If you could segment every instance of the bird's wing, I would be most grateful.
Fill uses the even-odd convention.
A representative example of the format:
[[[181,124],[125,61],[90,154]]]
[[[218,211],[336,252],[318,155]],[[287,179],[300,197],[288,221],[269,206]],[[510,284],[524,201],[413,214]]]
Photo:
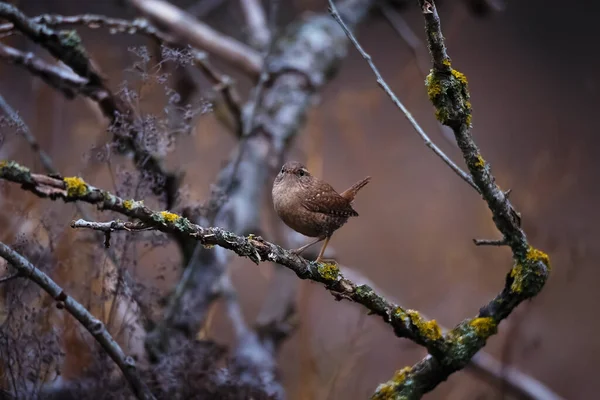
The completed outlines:
[[[316,187],[315,194],[311,197],[303,200],[302,204],[307,210],[333,216],[358,216],[358,213],[353,209],[348,200],[339,194],[328,184],[322,181],[317,189]]]

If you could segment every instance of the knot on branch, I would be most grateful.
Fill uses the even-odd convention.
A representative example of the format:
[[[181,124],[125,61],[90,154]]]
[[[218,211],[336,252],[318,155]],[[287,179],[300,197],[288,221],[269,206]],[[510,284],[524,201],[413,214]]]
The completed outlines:
[[[468,84],[466,76],[460,72],[452,68],[449,59],[445,59],[442,64],[447,68],[441,69],[433,69],[426,79],[427,93],[436,110],[435,114],[437,119],[443,124],[453,128],[457,128],[464,124],[470,127],[472,115],[472,111],[468,89]]]

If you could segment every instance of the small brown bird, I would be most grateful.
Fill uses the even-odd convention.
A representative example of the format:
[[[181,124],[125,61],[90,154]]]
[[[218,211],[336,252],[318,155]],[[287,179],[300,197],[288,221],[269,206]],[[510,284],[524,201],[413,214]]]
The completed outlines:
[[[285,163],[275,179],[272,190],[272,196],[275,210],[286,225],[305,236],[318,238],[317,239],[297,249],[291,251],[298,255],[307,248],[321,241],[325,240],[316,261],[321,261],[324,252],[333,233],[347,222],[349,217],[355,217],[359,215],[351,206],[358,191],[370,181],[371,177],[367,177],[356,183],[340,194],[335,191],[331,185],[311,175],[305,166],[299,162],[291,161]]]

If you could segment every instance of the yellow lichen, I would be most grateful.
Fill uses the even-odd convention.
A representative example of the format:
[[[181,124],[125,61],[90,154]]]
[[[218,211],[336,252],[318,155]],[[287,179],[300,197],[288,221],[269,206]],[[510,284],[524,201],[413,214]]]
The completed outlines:
[[[477,160],[474,164],[475,167],[478,168],[483,168],[485,165],[485,161],[481,155],[479,154],[477,154]]]
[[[164,219],[167,222],[173,223],[179,219],[180,217],[180,216],[174,213],[172,213],[168,211],[164,211],[160,212],[160,214]]]
[[[451,66],[451,60],[448,58],[447,58],[442,61],[443,65],[444,65],[450,68]]]
[[[497,325],[494,319],[490,317],[480,317],[472,320],[469,325],[474,328],[476,334],[481,337],[488,337],[495,333],[497,329]]]
[[[462,84],[466,86],[468,83],[466,76],[462,73],[454,69],[451,69],[451,74]]]
[[[66,187],[68,197],[81,197],[87,194],[88,190],[87,185],[84,180],[78,177],[65,177],[64,180]]]
[[[438,97],[442,92],[442,87],[438,79],[434,78],[433,73],[430,73],[426,78],[427,93],[430,100],[432,100],[432,101]]]
[[[411,367],[406,367],[395,372],[393,378],[389,381],[385,383],[378,386],[374,395],[371,399],[382,400],[393,399],[398,398],[394,395],[400,385],[401,386],[406,380],[408,375],[411,371]]]
[[[531,262],[536,262],[540,261],[544,263],[547,267],[549,269],[551,269],[550,260],[548,254],[545,253],[531,246],[529,246],[526,256],[526,259]]]
[[[318,267],[318,271],[320,275],[320,276],[329,281],[333,280],[337,280],[340,271],[339,270],[336,264],[330,263],[320,263]]]
[[[518,263],[511,269],[510,276],[512,279],[513,277],[513,281],[511,285],[511,290],[516,293],[521,293],[523,289],[523,266]]]
[[[135,201],[133,200],[127,200],[123,201],[123,207],[128,210],[131,210],[133,208]]]
[[[442,333],[441,329],[435,320],[425,321],[420,315],[417,311],[411,310],[407,310],[406,313],[409,317],[413,325],[417,327],[422,336],[428,339],[433,341],[438,340],[442,338]]]
[[[4,167],[8,165],[8,162],[5,160],[1,160],[0,163],[0,168]]]

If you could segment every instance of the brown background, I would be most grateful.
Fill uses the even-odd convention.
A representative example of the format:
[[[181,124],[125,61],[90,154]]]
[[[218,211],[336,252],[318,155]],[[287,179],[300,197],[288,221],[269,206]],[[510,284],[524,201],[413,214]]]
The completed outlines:
[[[598,394],[597,361],[600,356],[596,312],[600,296],[597,290],[598,201],[597,123],[600,94],[597,21],[600,9],[596,2],[510,1],[506,10],[490,19],[476,19],[460,5],[447,2],[440,12],[453,64],[469,78],[474,114],[474,136],[501,187],[513,189],[512,202],[523,215],[523,225],[532,244],[550,253],[553,270],[545,290],[534,300],[521,306],[500,328],[500,333],[489,341],[485,350],[539,379],[567,399],[592,399]],[[314,172],[342,190],[367,174],[374,178],[355,203],[360,216],[338,232],[331,243],[339,255],[337,260],[364,273],[404,307],[416,309],[448,327],[473,314],[501,288],[512,261],[506,248],[475,248],[471,238],[497,238],[487,205],[424,146],[403,116],[378,87],[365,63],[352,48],[337,77],[326,87],[297,140],[292,157],[309,163]],[[409,342],[395,338],[392,331],[358,306],[338,302],[318,285],[302,282],[299,296],[301,328],[284,346],[279,358],[290,399],[366,399],[378,384],[388,379],[396,369],[420,360],[426,353]],[[104,168],[84,169],[84,154],[107,134],[83,99],[68,101],[21,70],[1,64],[0,92],[23,116],[64,175],[79,174],[97,186],[112,188]],[[423,86],[423,77],[409,48],[377,13],[361,25],[358,36],[393,89],[434,140],[462,166],[458,150],[441,137]],[[181,139],[169,162],[185,169],[192,196],[205,200],[210,185],[235,141],[209,114],[199,120],[195,136]],[[86,47],[116,87],[125,77],[122,69],[133,61],[125,47],[145,43],[139,37],[111,36],[105,31],[81,30]],[[261,304],[270,266],[236,261],[233,274],[249,319],[253,319]],[[111,1],[21,1],[20,6],[30,15],[46,12],[70,14],[94,12],[117,16],[129,15]],[[426,399],[499,398],[499,391],[466,372],[456,373]],[[171,246],[141,260],[137,275],[143,282],[168,288],[173,280],[155,281],[157,266],[178,262]],[[211,23],[229,33],[244,22],[234,1],[211,17]],[[23,143],[8,137],[1,153],[39,170],[41,166]],[[285,21],[302,10],[324,11],[325,1],[282,2]],[[209,334],[224,343],[232,339],[227,319],[217,312]],[[67,225],[75,211],[70,205],[38,203],[38,215],[50,207],[61,215],[56,224]],[[422,19],[413,7],[403,15],[422,39]],[[9,43],[20,48],[35,48],[24,40],[16,38]],[[144,110],[160,110],[162,102],[148,101]],[[241,89],[249,87],[242,78]]]

